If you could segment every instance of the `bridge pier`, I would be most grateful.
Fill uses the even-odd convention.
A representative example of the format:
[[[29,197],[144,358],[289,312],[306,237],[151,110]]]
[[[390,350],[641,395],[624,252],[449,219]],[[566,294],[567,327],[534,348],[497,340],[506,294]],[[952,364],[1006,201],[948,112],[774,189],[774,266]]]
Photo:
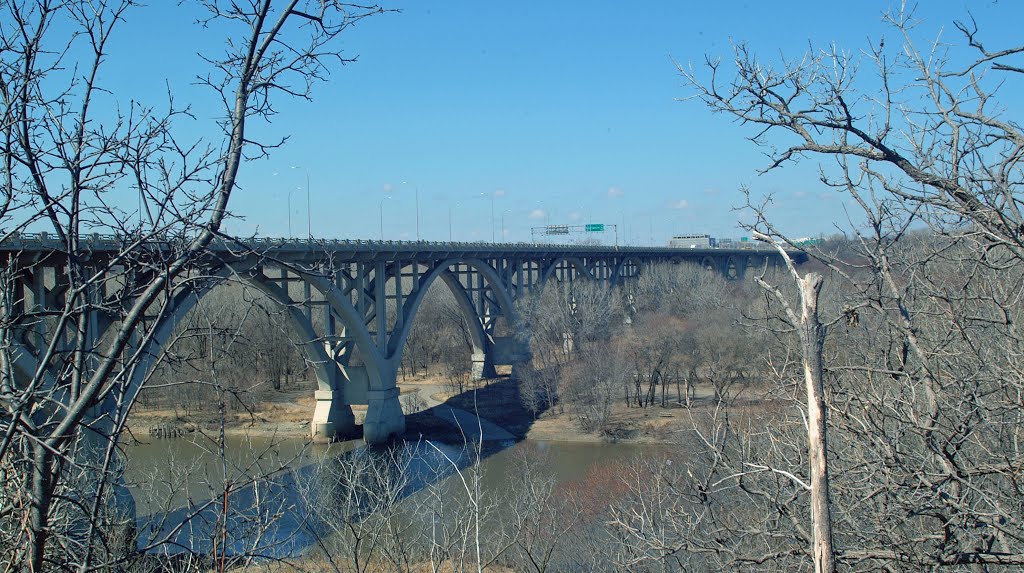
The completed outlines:
[[[493,352],[482,351],[474,350],[471,357],[471,379],[475,381],[496,377],[497,375],[493,358]]]
[[[404,416],[399,399],[399,390],[396,386],[385,390],[371,390],[367,391],[368,405],[363,427],[364,441],[370,444],[381,444],[389,442],[404,433],[406,425]]]
[[[397,386],[397,367],[391,360],[385,360],[375,369],[367,369],[371,377],[369,387],[366,393],[367,412],[363,424],[363,437],[365,442],[369,444],[384,444],[400,436],[404,433],[406,427],[404,414],[399,399],[399,390]]]
[[[344,401],[344,392],[329,390],[318,390],[314,393],[316,402],[311,425],[311,438],[314,443],[329,443],[338,438],[354,435],[355,427],[354,418],[350,406]]]

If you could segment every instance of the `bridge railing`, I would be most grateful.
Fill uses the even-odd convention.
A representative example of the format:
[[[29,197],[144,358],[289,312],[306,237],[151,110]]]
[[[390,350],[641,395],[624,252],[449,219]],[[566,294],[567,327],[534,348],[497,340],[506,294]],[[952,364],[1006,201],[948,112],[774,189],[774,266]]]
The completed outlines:
[[[229,242],[218,241],[212,245],[213,250],[236,249],[241,245],[260,251],[269,250],[318,251],[349,250],[452,251],[510,251],[533,252],[540,250],[605,253],[611,251],[672,253],[695,252],[772,251],[774,247],[763,243],[747,242],[727,246],[699,247],[574,245],[557,243],[436,241],[422,240],[410,241],[392,240],[298,238],[272,237],[248,237]],[[0,244],[0,250],[62,249],[63,245],[56,235],[45,232],[26,233],[14,234]],[[91,233],[80,236],[80,241],[85,247],[96,250],[118,250],[132,238],[110,234]],[[160,240],[153,240],[153,244],[159,244]]]

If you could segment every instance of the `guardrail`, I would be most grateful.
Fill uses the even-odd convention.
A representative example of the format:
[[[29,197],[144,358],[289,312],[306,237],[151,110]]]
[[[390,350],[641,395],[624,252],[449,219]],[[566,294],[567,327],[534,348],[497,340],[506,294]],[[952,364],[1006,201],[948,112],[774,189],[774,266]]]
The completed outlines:
[[[617,251],[640,252],[697,252],[750,251],[775,250],[772,245],[750,242],[734,244],[729,246],[697,247],[576,245],[572,244],[510,242],[418,241],[347,239],[286,238],[280,237],[250,237],[236,239],[232,241],[217,240],[210,246],[214,250],[225,250],[242,246],[257,250],[359,250],[363,249],[415,251],[420,250],[530,251],[545,250],[558,250],[582,252],[602,252]],[[60,250],[64,245],[56,236],[45,232],[32,233],[17,233],[0,243],[0,250],[12,250],[37,249]],[[133,241],[133,237],[93,233],[79,236],[79,240],[83,247],[93,250],[118,250]],[[145,240],[154,245],[165,244],[172,240],[154,236]]]

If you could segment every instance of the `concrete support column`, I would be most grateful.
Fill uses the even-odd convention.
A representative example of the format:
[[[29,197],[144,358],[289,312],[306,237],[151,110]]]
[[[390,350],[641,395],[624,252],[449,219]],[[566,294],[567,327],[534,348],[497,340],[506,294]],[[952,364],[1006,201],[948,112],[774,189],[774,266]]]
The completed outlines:
[[[484,351],[474,349],[471,358],[471,380],[480,380],[497,377],[497,375],[491,353]]]
[[[353,435],[355,430],[355,421],[350,407],[345,403],[342,392],[329,390],[316,390],[315,395],[315,408],[311,425],[311,439],[317,443],[329,443],[338,438]]]
[[[364,441],[370,444],[385,444],[405,432],[405,420],[399,399],[399,389],[394,386],[395,380],[393,376],[390,380],[392,387],[384,390],[368,390],[367,395],[368,406],[363,426]]]
[[[531,360],[531,355],[528,342],[509,336],[503,337],[495,337],[491,349],[491,356],[493,356],[493,364],[512,366],[512,377],[517,379],[517,374],[516,370],[517,366],[527,363]]]

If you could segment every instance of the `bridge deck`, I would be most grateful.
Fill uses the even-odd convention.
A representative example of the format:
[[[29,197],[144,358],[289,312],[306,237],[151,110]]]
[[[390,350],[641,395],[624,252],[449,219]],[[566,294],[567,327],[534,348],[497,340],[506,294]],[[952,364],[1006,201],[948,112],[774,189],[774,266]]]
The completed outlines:
[[[661,259],[679,257],[721,256],[775,253],[774,247],[761,243],[749,243],[743,248],[680,248],[674,247],[583,245],[539,243],[509,243],[369,240],[353,239],[309,239],[258,237],[251,237],[232,240],[221,240],[211,244],[209,250],[213,252],[252,251],[265,254],[352,255],[353,260],[363,258],[354,255],[371,255],[372,259],[384,258],[400,260],[425,256],[429,258],[468,257],[481,258],[504,257],[518,254],[537,257],[576,255],[615,255],[628,254]],[[66,247],[56,236],[44,233],[20,233],[0,243],[0,252],[29,251],[62,251]],[[111,235],[90,234],[81,236],[81,248],[96,253],[121,251],[130,243],[130,237],[121,238]],[[153,241],[146,241],[148,248],[157,249],[183,245],[183,241]],[[806,257],[800,250],[787,251],[801,263]]]

